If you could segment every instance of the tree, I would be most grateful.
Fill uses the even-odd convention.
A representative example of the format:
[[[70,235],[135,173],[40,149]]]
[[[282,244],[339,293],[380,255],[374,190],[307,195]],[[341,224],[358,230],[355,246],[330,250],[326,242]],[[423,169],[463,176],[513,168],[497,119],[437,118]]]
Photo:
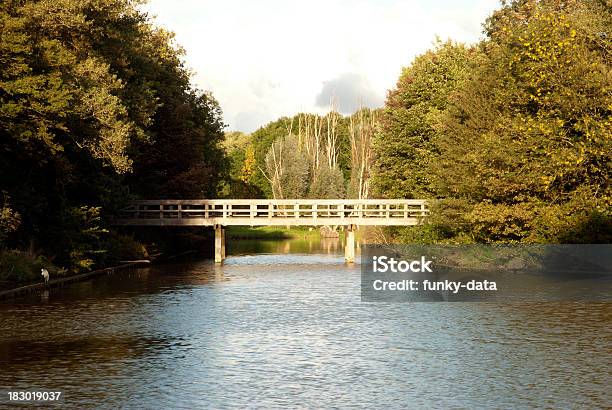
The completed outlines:
[[[343,198],[346,196],[344,178],[342,172],[338,167],[331,167],[326,162],[318,169],[318,175],[313,180],[309,188],[308,196],[311,198],[320,199],[338,199]]]
[[[10,206],[9,199],[5,193],[3,199],[2,205],[0,208],[0,249],[4,248],[5,242],[9,235],[16,231],[19,227],[20,223],[20,217],[19,213],[15,212]]]
[[[261,190],[265,196],[269,198],[273,197],[272,189],[270,184],[264,173],[267,168],[267,164],[266,157],[273,143],[278,140],[283,138],[288,135],[293,119],[287,117],[283,117],[275,121],[271,122],[255,131],[251,135],[251,143],[253,147],[257,170],[253,175],[249,182]]]
[[[379,196],[394,198],[430,198],[437,196],[437,187],[431,177],[429,166],[434,162],[438,152],[436,145],[437,128],[442,114],[448,105],[450,96],[463,80],[467,72],[468,61],[474,56],[475,50],[451,41],[443,42],[437,40],[433,49],[416,58],[411,65],[403,69],[395,89],[389,92],[380,120],[382,131],[374,135],[373,142],[374,155],[373,174],[373,191]]]
[[[379,126],[377,116],[378,118],[378,112],[367,109],[360,109],[349,118],[349,129],[351,160],[351,171],[349,187],[349,194],[351,198],[366,199],[370,196],[370,182],[371,170],[373,159],[373,151],[372,142]]]
[[[415,197],[436,198],[429,224],[416,230],[427,240],[462,242],[470,241],[579,242],[609,242],[612,230],[610,169],[612,146],[612,90],[610,63],[612,12],[604,1],[517,0],[505,2],[485,24],[486,39],[473,49],[447,42],[419,57],[402,73],[396,89],[390,92],[382,119],[382,132],[376,137],[374,147],[376,156],[374,186],[380,194],[395,197]],[[420,240],[413,235],[403,235],[407,241]]]
[[[474,239],[481,241],[592,241],[587,237],[572,236],[571,232],[584,232],[583,226],[592,222],[591,232],[596,235],[610,227],[610,210],[611,186],[609,179],[612,147],[612,81],[610,75],[611,38],[600,31],[612,22],[611,10],[598,1],[510,1],[486,23],[488,38],[481,46],[482,57],[456,96],[443,121],[443,137],[439,139],[440,157],[433,171],[440,182],[444,181],[444,195],[468,200],[473,210],[465,216]]]
[[[295,135],[288,135],[287,137],[277,140],[271,147],[266,157],[266,166],[267,174],[272,190],[275,199],[284,199],[305,198],[307,193],[310,182],[310,165],[307,159],[300,150],[298,137]]]
[[[240,170],[240,180],[245,183],[251,180],[256,171],[255,167],[256,163],[253,146],[248,145],[245,150],[245,156],[244,161]]]
[[[240,132],[229,132],[225,134],[224,148],[229,161],[229,168],[228,177],[222,195],[231,198],[260,198],[263,194],[260,189],[252,183],[255,174],[260,172],[257,166],[253,144],[251,142],[251,135]]]
[[[154,27],[132,0],[78,0],[36,1],[8,0],[0,3],[0,62],[3,68],[0,72],[0,189],[11,197],[10,214],[21,216],[19,227],[8,232],[12,244],[23,247],[35,244],[58,263],[75,270],[101,263],[105,257],[104,248],[107,218],[133,194],[145,196],[214,196],[225,167],[225,158],[218,144],[223,139],[221,113],[218,104],[210,94],[190,89],[188,72],[181,62],[181,51],[173,42],[171,34]],[[83,232],[92,230],[87,221],[99,228],[94,239]]]

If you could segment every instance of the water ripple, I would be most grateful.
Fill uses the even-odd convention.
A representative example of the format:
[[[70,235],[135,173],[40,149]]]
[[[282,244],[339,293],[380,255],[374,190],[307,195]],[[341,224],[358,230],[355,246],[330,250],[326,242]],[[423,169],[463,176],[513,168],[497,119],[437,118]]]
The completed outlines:
[[[145,269],[129,277],[111,276],[53,291],[47,298],[29,297],[0,305],[0,385],[15,388],[58,388],[66,391],[66,407],[138,408],[315,407],[454,408],[519,408],[538,407],[591,408],[606,407],[612,402],[609,387],[612,377],[612,304],[547,303],[503,304],[481,303],[361,303],[358,266],[345,266],[340,255],[263,255],[230,257],[222,268],[207,261],[182,262]]]

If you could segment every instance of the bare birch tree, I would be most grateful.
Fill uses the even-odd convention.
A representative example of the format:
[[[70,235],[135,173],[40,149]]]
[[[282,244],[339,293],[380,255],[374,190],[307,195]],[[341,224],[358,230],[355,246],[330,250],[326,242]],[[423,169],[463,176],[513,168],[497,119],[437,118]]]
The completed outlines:
[[[268,173],[266,173],[263,169],[259,169],[270,183],[274,199],[283,199],[284,197],[281,183],[283,171],[282,155],[283,143],[282,140],[277,143],[273,143],[266,157],[266,166]]]
[[[372,163],[372,142],[377,125],[376,112],[362,108],[349,119],[349,133],[351,148],[351,170],[350,195],[360,199],[368,199],[370,192],[370,170]]]
[[[337,166],[338,154],[338,134],[337,132],[340,115],[336,112],[336,100],[332,98],[330,105],[330,111],[323,117],[316,114],[300,114],[298,117],[298,136],[299,146],[303,149],[310,160],[312,173],[316,175],[321,167],[322,159],[332,169]]]
[[[339,115],[336,111],[336,102],[333,96],[330,103],[330,110],[326,116],[327,127],[326,132],[326,147],[325,147],[327,162],[330,169],[334,169],[336,167],[338,154],[337,149],[337,130]]]

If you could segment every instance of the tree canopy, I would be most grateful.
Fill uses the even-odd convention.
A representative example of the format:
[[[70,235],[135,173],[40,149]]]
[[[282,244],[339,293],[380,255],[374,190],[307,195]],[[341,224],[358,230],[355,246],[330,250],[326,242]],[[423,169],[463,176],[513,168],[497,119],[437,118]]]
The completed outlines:
[[[612,21],[611,8],[601,1],[524,1],[508,1],[484,24],[487,36],[474,50],[451,44],[442,45],[418,58],[403,72],[397,87],[388,95],[382,131],[376,147],[376,185],[380,192],[394,196],[424,196],[438,201],[435,215],[424,229],[427,239],[458,241],[609,242],[612,229],[610,172],[612,145],[612,100],[611,63],[612,37],[609,32]]]
[[[224,156],[219,144],[223,138],[220,108],[211,94],[194,90],[190,85],[189,73],[181,61],[182,50],[174,44],[172,34],[152,25],[148,17],[136,8],[137,2],[128,0],[73,0],[39,1],[6,0],[0,4],[0,62],[3,68],[0,72],[0,188],[3,196],[2,209],[3,221],[1,238],[14,246],[24,246],[30,242],[64,265],[79,268],[103,261],[108,235],[104,220],[131,196],[177,197],[214,196],[224,173]]]
[[[439,133],[438,126],[441,116],[448,106],[450,96],[467,74],[469,61],[474,58],[476,50],[450,41],[444,42],[437,40],[434,48],[417,57],[411,65],[403,69],[395,88],[389,92],[381,118],[381,131],[375,135],[373,143],[376,157],[374,168],[374,186],[377,195],[392,198],[419,198],[433,195],[436,190],[430,171],[430,166],[437,158],[436,137]]]

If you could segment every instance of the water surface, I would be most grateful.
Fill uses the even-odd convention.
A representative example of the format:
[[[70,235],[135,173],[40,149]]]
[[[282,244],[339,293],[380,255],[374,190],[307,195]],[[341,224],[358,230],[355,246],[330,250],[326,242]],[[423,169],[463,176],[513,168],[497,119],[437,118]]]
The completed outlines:
[[[64,389],[68,408],[141,408],[264,407],[507,408],[557,407],[566,408],[600,408],[612,406],[612,303],[534,303],[512,304],[472,303],[361,303],[359,266],[345,266],[339,242],[257,242],[234,245],[224,266],[218,267],[208,260],[191,260],[141,269],[131,274],[103,277],[40,295],[0,303],[0,389]],[[249,249],[270,254],[249,253]]]

